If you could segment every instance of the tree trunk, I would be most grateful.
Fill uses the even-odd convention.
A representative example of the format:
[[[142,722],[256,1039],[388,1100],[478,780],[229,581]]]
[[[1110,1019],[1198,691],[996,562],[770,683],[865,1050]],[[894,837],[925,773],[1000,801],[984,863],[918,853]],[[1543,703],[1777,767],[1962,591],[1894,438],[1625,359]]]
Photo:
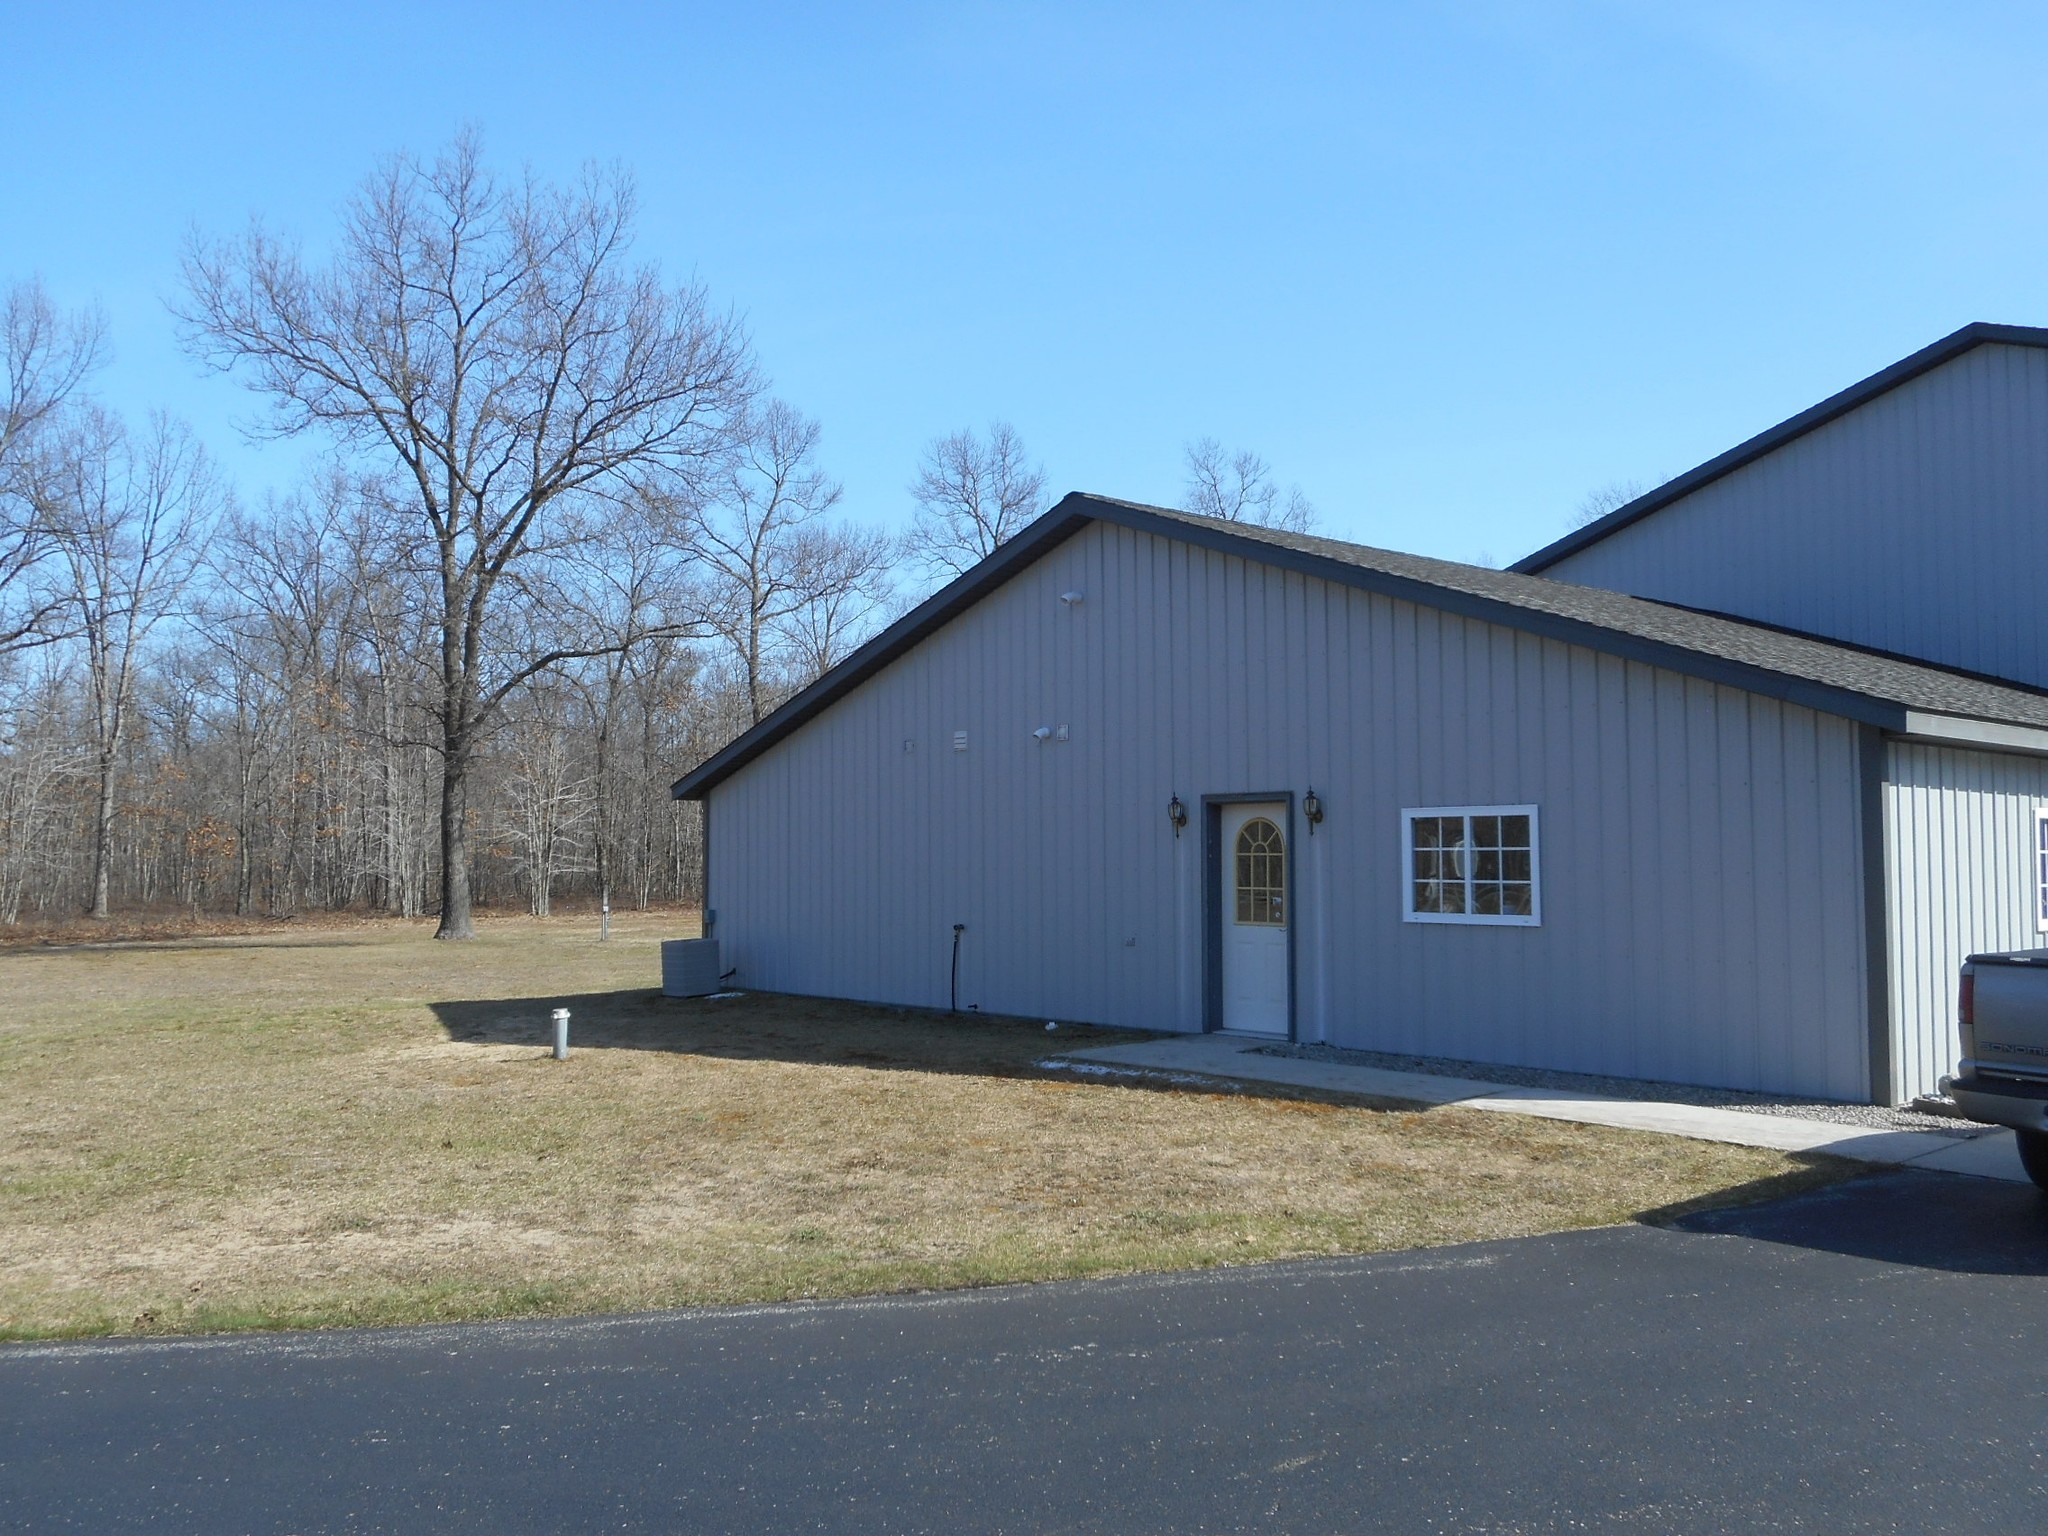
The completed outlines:
[[[467,750],[451,746],[445,750],[441,810],[441,845],[442,849],[441,914],[435,938],[447,940],[467,940],[474,937],[469,864],[468,829],[466,817],[466,782],[469,765]]]
[[[93,919],[107,919],[110,915],[110,884],[114,798],[114,757],[102,754],[99,764],[97,802],[96,807],[93,896],[89,913]]]

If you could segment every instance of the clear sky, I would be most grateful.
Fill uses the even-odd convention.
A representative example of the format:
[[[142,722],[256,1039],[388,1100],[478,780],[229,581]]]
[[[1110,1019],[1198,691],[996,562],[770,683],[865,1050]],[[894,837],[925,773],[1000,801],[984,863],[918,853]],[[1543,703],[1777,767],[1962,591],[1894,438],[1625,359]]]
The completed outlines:
[[[1061,489],[1176,502],[1184,442],[1202,433],[1260,452],[1316,502],[1331,534],[1454,558],[1511,559],[1563,532],[1579,499],[1605,482],[1664,479],[1972,319],[2048,324],[2043,140],[2048,132],[2048,7],[1828,4],[895,5],[133,5],[11,1],[0,21],[0,279],[40,273],[63,302],[103,305],[118,347],[103,388],[125,410],[164,406],[192,421],[250,493],[293,478],[296,454],[240,444],[251,397],[184,360],[165,311],[183,231],[232,232],[254,214],[319,246],[339,202],[382,152],[434,149],[474,122],[497,163],[564,177],[592,158],[633,168],[644,200],[639,252],[742,311],[777,390],[823,422],[826,466],[845,482],[850,515],[896,525],[920,447],[937,433],[1009,418]]]

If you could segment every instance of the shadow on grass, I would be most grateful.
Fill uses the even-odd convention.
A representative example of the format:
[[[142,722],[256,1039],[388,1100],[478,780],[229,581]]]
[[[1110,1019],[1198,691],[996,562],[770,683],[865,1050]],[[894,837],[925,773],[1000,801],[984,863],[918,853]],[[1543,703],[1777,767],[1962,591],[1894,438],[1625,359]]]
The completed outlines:
[[[973,1013],[956,1014],[835,1000],[750,992],[718,998],[669,999],[656,991],[635,990],[442,1002],[432,1005],[444,1032],[453,1041],[545,1047],[552,1041],[550,1015],[558,1006],[571,1011],[571,1050],[646,1050],[730,1060],[759,1060],[897,1070],[1008,1075],[1045,1075],[1034,1064],[1050,1054],[1091,1045],[1151,1038],[1143,1033],[1068,1023],[1049,1033],[1043,1021]]]
[[[1839,1160],[1808,1154],[1793,1155],[1809,1168],[1638,1216],[1641,1221],[1695,1233],[1734,1236],[1906,1266],[1972,1274],[2048,1277],[2048,1196],[2030,1184],[1919,1170],[1874,1171],[1829,1179],[1825,1175],[1845,1167]]]
[[[942,1074],[1035,1078],[1141,1091],[1285,1100],[1357,1108],[1415,1110],[1416,1104],[1361,1095],[1307,1090],[1285,1085],[1215,1080],[1194,1084],[1148,1075],[1087,1076],[1038,1063],[1075,1050],[1158,1038],[1147,1032],[1067,1022],[1048,1032],[1046,1020],[971,1012],[959,1013],[749,991],[716,999],[675,999],[645,989],[610,992],[441,1002],[431,1006],[450,1041],[545,1048],[552,1042],[550,1012],[559,1006],[571,1010],[571,1054],[585,1050],[646,1050],[738,1061],[756,1060]]]

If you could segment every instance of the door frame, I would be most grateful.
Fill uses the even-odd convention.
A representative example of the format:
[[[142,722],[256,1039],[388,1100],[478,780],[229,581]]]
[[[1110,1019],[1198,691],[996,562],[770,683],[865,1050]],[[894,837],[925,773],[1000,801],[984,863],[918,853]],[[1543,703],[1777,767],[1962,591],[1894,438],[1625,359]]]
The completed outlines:
[[[1291,790],[1206,794],[1200,798],[1203,817],[1205,889],[1203,908],[1203,1031],[1214,1032],[1222,1030],[1222,876],[1221,815],[1224,805],[1252,803],[1282,804],[1285,809],[1285,866],[1287,1005],[1287,1041],[1294,1044],[1298,1038],[1296,1012],[1297,880],[1295,796]]]

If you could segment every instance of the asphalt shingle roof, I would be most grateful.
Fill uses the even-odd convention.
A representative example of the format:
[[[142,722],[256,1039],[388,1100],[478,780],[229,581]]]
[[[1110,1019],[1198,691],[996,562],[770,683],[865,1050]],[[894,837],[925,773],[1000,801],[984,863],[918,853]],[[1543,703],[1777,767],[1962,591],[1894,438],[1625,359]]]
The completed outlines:
[[[2048,728],[2048,695],[2022,687],[1763,625],[1553,579],[1401,553],[1329,539],[1231,523],[1184,512],[1120,502],[1114,504],[1172,522],[1228,533],[1238,538],[1457,593],[1756,668],[1918,710]]]
[[[1897,730],[1906,729],[1905,711],[2048,730],[2048,693],[1767,626],[1544,577],[1401,553],[1347,542],[1229,522],[1166,508],[1077,493],[1068,496],[1006,545],[892,626],[671,787],[676,796],[695,799],[1075,532],[1097,521],[1125,526],[1430,606],[1560,639]]]

